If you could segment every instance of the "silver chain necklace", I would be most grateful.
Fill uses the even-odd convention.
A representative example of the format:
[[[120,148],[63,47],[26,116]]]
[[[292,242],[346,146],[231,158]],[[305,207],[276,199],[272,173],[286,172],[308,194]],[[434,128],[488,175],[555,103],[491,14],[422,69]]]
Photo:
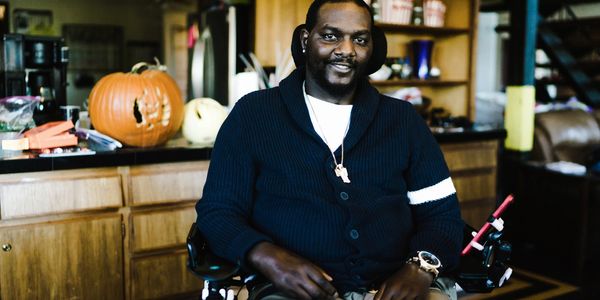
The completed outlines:
[[[334,171],[336,176],[341,178],[344,183],[351,183],[349,178],[347,169],[343,166],[344,160],[344,140],[349,128],[350,121],[348,121],[342,141],[341,146],[341,159],[339,165],[334,153],[329,149],[334,161],[335,165]],[[310,108],[312,112],[316,123],[319,129],[322,134],[322,137],[326,144],[329,145],[329,142],[327,140],[326,135],[321,126],[316,113],[314,109],[311,101],[304,90],[305,99],[308,103]]]

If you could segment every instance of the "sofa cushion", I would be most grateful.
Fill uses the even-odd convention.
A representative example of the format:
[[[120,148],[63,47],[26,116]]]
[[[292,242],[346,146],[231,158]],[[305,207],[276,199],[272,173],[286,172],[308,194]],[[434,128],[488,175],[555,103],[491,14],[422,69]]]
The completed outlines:
[[[584,111],[578,110],[568,110],[564,111],[554,111],[537,114],[535,118],[534,141],[534,147],[532,154],[532,159],[548,162],[564,160],[584,164],[591,151],[597,148],[600,143],[600,126],[593,115]]]

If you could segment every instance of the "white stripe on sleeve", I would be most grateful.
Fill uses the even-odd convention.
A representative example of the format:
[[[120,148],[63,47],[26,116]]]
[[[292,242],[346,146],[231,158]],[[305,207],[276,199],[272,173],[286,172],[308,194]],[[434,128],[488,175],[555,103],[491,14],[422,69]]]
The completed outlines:
[[[450,177],[449,177],[433,185],[419,190],[407,192],[410,205],[415,205],[422,204],[428,202],[439,200],[456,193],[456,191],[452,181]]]

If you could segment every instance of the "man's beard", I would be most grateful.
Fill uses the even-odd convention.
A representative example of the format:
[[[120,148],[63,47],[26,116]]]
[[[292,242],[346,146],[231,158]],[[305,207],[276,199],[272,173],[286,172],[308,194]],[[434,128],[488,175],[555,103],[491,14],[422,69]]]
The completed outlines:
[[[336,84],[329,82],[326,78],[325,73],[323,69],[309,68],[309,71],[312,75],[318,85],[329,93],[336,98],[340,98],[352,92],[356,86],[360,75],[359,70],[355,69],[356,74],[348,84]]]

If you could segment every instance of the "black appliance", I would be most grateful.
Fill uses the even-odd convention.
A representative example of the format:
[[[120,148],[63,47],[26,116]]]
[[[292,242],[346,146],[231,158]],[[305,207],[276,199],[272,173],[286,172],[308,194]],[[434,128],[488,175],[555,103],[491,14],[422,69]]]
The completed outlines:
[[[58,107],[66,104],[66,75],[68,60],[68,48],[61,37],[30,36],[19,34],[4,34],[0,47],[2,51],[0,58],[0,97],[15,96],[39,96],[43,99],[36,108],[34,115],[34,119],[37,125],[50,121],[58,119]]]
[[[199,13],[193,16],[191,26],[197,26],[197,38],[194,42],[190,52],[188,95],[189,99],[201,97],[213,98],[223,105],[229,106],[233,76],[238,72],[243,71],[244,66],[238,54],[246,55],[251,51],[252,27],[253,18],[251,18],[254,7],[247,1],[233,1],[228,1],[206,1],[201,1]]]

